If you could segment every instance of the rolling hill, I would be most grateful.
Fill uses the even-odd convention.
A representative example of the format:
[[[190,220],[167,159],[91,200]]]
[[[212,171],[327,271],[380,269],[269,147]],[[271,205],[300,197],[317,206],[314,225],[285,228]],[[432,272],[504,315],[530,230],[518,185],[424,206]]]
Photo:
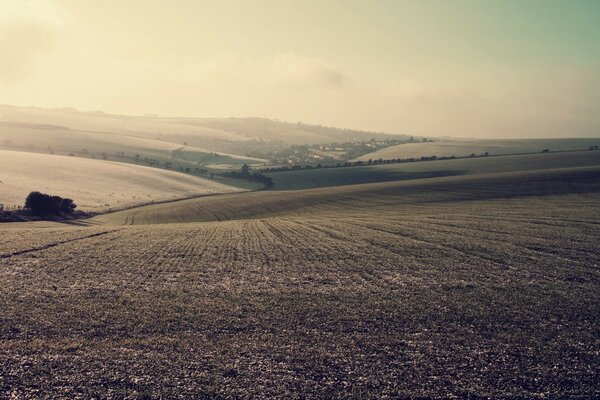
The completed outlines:
[[[529,153],[539,153],[546,149],[553,151],[587,150],[592,146],[600,145],[600,138],[570,138],[568,139],[525,139],[471,140],[443,139],[435,142],[417,143],[409,143],[396,145],[363,155],[355,159],[365,161],[371,159],[403,159],[435,156],[442,157],[465,157],[474,154],[478,156],[487,152],[491,155],[499,155]]]
[[[100,211],[154,202],[207,194],[235,192],[243,190],[238,188],[214,181],[176,172],[129,164],[64,156],[0,150],[0,202],[6,206],[22,205],[28,193],[32,191],[39,191],[72,198],[80,209],[87,211]]]
[[[377,138],[406,137],[405,135],[390,135],[383,133],[328,127],[298,123],[292,123],[262,118],[162,118],[155,116],[131,116],[115,115],[98,112],[82,112],[72,109],[49,109],[0,105],[0,122],[9,123],[22,123],[59,126],[79,131],[91,131],[138,137],[176,143],[180,145],[186,142],[209,150],[228,152],[227,147],[239,149],[243,142],[257,141],[264,142],[275,142],[288,145],[334,143]]]
[[[306,124],[300,122],[292,123],[262,118],[199,118],[195,119],[176,119],[177,122],[235,133],[247,138],[258,139],[270,141],[280,141],[292,145],[320,144],[355,141],[367,141],[374,138],[408,137],[404,135],[393,135],[377,132],[373,132]]]
[[[265,191],[191,199],[178,202],[152,205],[99,216],[91,221],[119,225],[218,221],[253,218],[267,218],[277,216],[301,216],[307,212],[312,215],[333,213],[338,216],[345,213],[358,214],[373,208],[381,210],[397,208],[401,204],[411,205],[497,199],[579,193],[600,192],[600,163],[590,167],[565,168],[497,173],[487,173],[459,176],[447,176],[390,182],[386,182],[286,191]]]
[[[317,168],[275,172],[265,174],[273,179],[274,188],[278,190],[300,189],[377,182],[418,179],[436,177],[477,174],[482,173],[515,172],[551,168],[564,168],[600,165],[600,151],[582,151],[578,152],[544,153],[490,157],[484,157],[392,164],[372,165],[351,167]]]
[[[101,132],[155,139],[161,138],[162,135],[177,134],[191,135],[202,138],[215,138],[232,141],[249,139],[242,136],[224,131],[211,129],[206,127],[187,124],[180,124],[173,120],[164,120],[157,117],[129,116],[108,114],[101,112],[80,112],[74,109],[47,109],[35,107],[19,107],[7,105],[0,105],[0,121],[7,122],[19,122],[39,125],[44,124],[65,127],[72,130]]]
[[[210,151],[206,149],[153,139],[116,133],[79,130],[74,130],[60,126],[17,123],[0,123],[0,147],[7,149],[17,149],[33,152],[67,154],[72,154],[76,156],[109,159],[124,162],[134,162],[136,155],[142,160],[146,158],[158,161],[162,164],[169,162],[176,164],[186,161],[189,167],[208,163],[229,165],[254,164],[263,164],[266,160]]]

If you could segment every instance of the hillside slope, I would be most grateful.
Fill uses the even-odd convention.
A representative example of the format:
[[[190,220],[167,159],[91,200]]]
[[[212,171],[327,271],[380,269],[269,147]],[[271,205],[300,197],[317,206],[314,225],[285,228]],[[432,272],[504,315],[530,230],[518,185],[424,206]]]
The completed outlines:
[[[210,180],[165,170],[129,164],[64,156],[0,150],[0,203],[7,205],[22,205],[28,193],[32,191],[39,191],[72,198],[81,210],[99,211],[108,209],[205,194],[236,192],[240,189]]]
[[[13,123],[17,122],[35,124],[44,124],[65,127],[73,130],[102,132],[130,136],[134,136],[153,139],[161,138],[162,135],[177,134],[193,135],[204,138],[215,138],[234,141],[247,139],[237,134],[189,124],[180,124],[175,121],[162,119],[155,117],[116,115],[97,112],[81,112],[71,109],[48,109],[33,107],[19,107],[7,105],[0,105],[0,121]]]
[[[550,153],[492,157],[483,157],[449,160],[425,161],[419,162],[352,167],[330,168],[317,168],[268,173],[267,175],[273,179],[274,188],[278,190],[299,189],[377,182],[418,179],[445,176],[467,175],[483,173],[514,172],[540,169],[578,167],[600,165],[600,151],[583,151],[579,152]]]
[[[393,137],[387,134],[350,129],[329,127],[299,123],[292,123],[262,118],[161,118],[157,116],[132,116],[114,115],[97,112],[81,112],[70,109],[49,109],[0,105],[0,121],[7,123],[15,122],[61,126],[74,130],[81,130],[103,132],[154,139],[177,143],[189,142],[194,144],[205,143],[199,147],[206,147],[210,150],[218,150],[211,147],[217,143],[219,148],[228,143],[236,143],[236,148],[239,148],[239,143],[254,140],[280,142],[287,145],[310,144],[318,144]]]
[[[302,215],[306,212],[342,216],[345,212],[356,214],[373,209],[395,208],[400,204],[413,205],[417,204],[454,202],[579,193],[600,193],[600,165],[593,167],[569,168],[446,177],[342,186],[291,191],[268,191],[215,196],[147,206],[104,215],[92,219],[92,223],[105,223],[118,225],[195,222]]]
[[[79,130],[75,130],[60,126],[17,123],[0,123],[0,147],[7,149],[19,149],[34,152],[72,154],[83,157],[108,158],[132,162],[135,156],[139,155],[140,159],[149,158],[163,162],[178,160],[191,162],[195,164],[199,162],[220,164],[250,164],[263,163],[267,160],[240,156],[218,152],[192,146],[187,146],[172,142],[137,136],[107,132]],[[123,157],[115,156],[119,153],[124,153]]]
[[[247,138],[266,140],[274,140],[294,145],[317,144],[356,141],[364,141],[376,138],[408,137],[404,135],[392,135],[382,133],[330,127],[300,123],[292,123],[262,118],[198,118],[194,119],[175,119],[176,122],[236,133]]]
[[[465,157],[474,154],[478,156],[487,152],[491,155],[498,155],[528,153],[539,153],[546,149],[553,151],[587,150],[592,146],[600,145],[600,138],[570,138],[568,139],[509,139],[487,140],[452,140],[446,139],[434,142],[418,143],[408,143],[393,146],[363,155],[355,159],[366,161],[370,159],[401,159],[427,157],[433,156],[444,157],[454,156],[459,157]]]

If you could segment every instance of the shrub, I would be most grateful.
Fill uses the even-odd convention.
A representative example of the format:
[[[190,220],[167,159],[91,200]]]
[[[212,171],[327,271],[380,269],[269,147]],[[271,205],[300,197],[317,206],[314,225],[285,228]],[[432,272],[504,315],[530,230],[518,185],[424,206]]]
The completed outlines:
[[[58,196],[54,196],[34,191],[28,195],[25,201],[25,208],[30,210],[35,215],[46,215],[64,213],[72,213],[77,206],[72,199],[64,198]]]

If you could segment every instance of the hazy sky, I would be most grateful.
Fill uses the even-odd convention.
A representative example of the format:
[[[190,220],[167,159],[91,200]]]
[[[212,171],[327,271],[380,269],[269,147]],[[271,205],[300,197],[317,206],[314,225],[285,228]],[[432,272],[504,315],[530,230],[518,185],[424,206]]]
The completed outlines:
[[[562,0],[443,1],[259,0],[0,0],[0,103],[52,107],[72,106],[77,108],[127,114],[155,113],[165,116],[258,116],[321,124],[410,134],[489,137],[600,136],[600,1]]]

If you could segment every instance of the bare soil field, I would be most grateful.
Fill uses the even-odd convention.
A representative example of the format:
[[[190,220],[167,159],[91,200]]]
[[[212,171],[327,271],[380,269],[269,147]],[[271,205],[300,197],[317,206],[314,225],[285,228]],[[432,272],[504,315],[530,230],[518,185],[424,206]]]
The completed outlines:
[[[47,223],[4,224],[0,232],[0,398],[403,398],[492,397],[496,398],[599,397],[600,327],[600,250],[600,170],[590,167],[537,172],[427,179],[419,183],[395,182],[300,191],[268,192],[229,195],[151,206],[96,218],[78,225]]]

